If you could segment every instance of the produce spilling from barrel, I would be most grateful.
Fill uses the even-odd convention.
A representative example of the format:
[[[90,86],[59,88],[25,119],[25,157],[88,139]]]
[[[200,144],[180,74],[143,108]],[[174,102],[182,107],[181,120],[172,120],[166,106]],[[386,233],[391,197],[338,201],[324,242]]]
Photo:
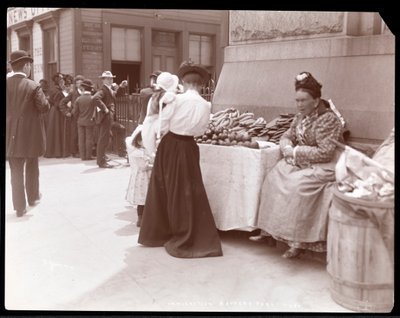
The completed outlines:
[[[263,140],[278,144],[281,136],[289,128],[295,114],[283,114],[268,123],[263,117],[256,118],[253,112],[247,112],[240,113],[240,111],[234,108],[229,108],[212,114],[208,127],[204,134],[196,137],[196,142],[215,145],[234,146],[243,146],[251,148],[258,148],[258,144],[255,139]]]

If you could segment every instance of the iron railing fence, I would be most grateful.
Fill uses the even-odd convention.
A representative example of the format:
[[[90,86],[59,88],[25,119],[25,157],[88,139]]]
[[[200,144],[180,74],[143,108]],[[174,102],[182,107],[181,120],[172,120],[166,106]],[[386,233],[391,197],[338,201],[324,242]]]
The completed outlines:
[[[140,94],[136,93],[135,94],[127,95],[117,98],[116,103],[116,120],[121,124],[125,126],[127,135],[130,135],[137,126],[140,115]],[[213,94],[203,94],[202,97],[211,102],[212,100]]]

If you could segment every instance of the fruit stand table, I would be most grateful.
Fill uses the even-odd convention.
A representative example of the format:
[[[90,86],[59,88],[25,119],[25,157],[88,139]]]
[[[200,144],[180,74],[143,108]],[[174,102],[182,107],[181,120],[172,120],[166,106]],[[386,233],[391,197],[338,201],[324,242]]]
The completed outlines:
[[[200,163],[203,180],[216,225],[218,229],[223,231],[235,229],[249,231],[254,230],[257,220],[257,215],[262,183],[266,174],[277,162],[281,157],[280,151],[278,146],[272,148],[260,149],[253,149],[245,147],[224,146],[220,146],[205,144],[199,144],[200,152]]]

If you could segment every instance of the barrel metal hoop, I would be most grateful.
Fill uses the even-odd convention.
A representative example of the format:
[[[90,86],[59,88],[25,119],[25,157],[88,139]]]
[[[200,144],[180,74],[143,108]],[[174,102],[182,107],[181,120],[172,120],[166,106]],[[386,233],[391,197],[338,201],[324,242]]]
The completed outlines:
[[[393,302],[383,303],[376,303],[365,301],[354,299],[350,299],[342,295],[332,288],[330,290],[331,296],[336,302],[342,306],[357,312],[390,312],[393,308]]]
[[[334,282],[342,285],[348,287],[359,287],[363,289],[369,290],[376,289],[391,289],[395,286],[394,285],[393,283],[379,283],[381,284],[372,283],[374,284],[361,282],[356,282],[345,280],[336,276],[332,274],[328,271],[329,274],[333,281]]]

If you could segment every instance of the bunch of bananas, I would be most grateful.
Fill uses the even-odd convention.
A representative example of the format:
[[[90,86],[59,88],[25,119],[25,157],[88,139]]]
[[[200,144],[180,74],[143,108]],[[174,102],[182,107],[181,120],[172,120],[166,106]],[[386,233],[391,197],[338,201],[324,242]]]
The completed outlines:
[[[266,137],[268,141],[273,142],[277,144],[279,141],[283,133],[289,129],[294,117],[294,114],[280,114],[280,117],[278,117],[273,120],[266,125],[264,127],[259,133],[258,136],[262,137]]]
[[[228,109],[220,111],[212,115],[211,120],[211,124],[216,128],[224,129],[228,129],[234,127],[237,123],[240,116],[240,114],[239,110],[232,108],[228,108]]]
[[[210,122],[211,126],[217,129],[224,129],[241,134],[242,133],[248,133],[252,136],[256,136],[265,126],[266,122],[264,118],[260,117],[256,119],[254,117],[254,113],[250,112],[245,112],[240,114],[239,110],[233,108],[229,108],[218,112],[212,115]]]

